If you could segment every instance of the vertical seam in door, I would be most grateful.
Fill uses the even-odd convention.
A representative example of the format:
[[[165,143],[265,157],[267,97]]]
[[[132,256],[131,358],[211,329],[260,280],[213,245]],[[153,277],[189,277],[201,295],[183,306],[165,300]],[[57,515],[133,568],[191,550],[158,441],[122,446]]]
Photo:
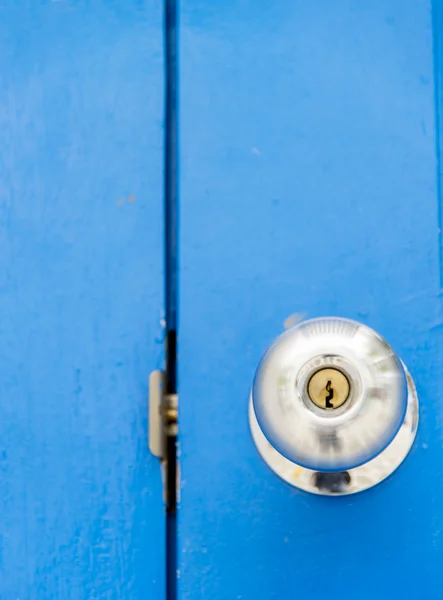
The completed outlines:
[[[443,219],[441,169],[441,113],[440,109],[441,95],[441,88],[442,82],[440,73],[442,48],[441,45],[441,37],[439,34],[439,30],[443,23],[443,16],[442,3],[438,0],[432,2],[432,22],[433,56],[434,90],[435,116],[436,155],[437,183],[437,198],[438,228],[439,260],[439,282],[440,290],[443,291],[443,236],[442,232],[443,224]]]
[[[165,62],[165,117],[164,146],[165,150],[164,165],[164,220],[165,298],[166,343],[165,348],[165,380],[167,394],[177,394],[177,324],[178,286],[178,176],[177,139],[178,135],[177,110],[177,0],[164,0],[164,40]],[[176,509],[177,487],[177,445],[175,437],[167,436],[167,441],[165,466],[166,508],[166,600],[176,600],[177,594],[177,532]]]
[[[167,333],[177,333],[177,311],[178,291],[177,287],[178,275],[178,202],[177,194],[178,188],[177,141],[177,7],[176,0],[165,0],[165,6],[165,145],[165,170],[164,174],[165,204],[165,292],[166,312],[165,316]],[[167,372],[169,366],[169,386],[168,393],[176,393],[176,374],[175,363],[167,366]],[[169,348],[167,358],[175,360],[176,356],[176,347]]]

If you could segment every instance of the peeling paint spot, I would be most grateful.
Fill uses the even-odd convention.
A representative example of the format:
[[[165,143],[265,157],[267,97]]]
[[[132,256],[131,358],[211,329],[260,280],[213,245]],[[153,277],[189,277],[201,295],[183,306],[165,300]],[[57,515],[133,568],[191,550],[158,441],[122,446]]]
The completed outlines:
[[[283,323],[285,329],[290,329],[288,328],[292,327],[307,317],[307,313],[293,313],[286,318]]]
[[[299,477],[303,470],[301,466],[298,466],[295,470],[292,476],[293,479],[297,479]]]
[[[132,194],[127,197],[119,197],[117,201],[118,205],[121,206],[122,206],[127,203],[131,203],[131,204],[135,202],[135,195]]]

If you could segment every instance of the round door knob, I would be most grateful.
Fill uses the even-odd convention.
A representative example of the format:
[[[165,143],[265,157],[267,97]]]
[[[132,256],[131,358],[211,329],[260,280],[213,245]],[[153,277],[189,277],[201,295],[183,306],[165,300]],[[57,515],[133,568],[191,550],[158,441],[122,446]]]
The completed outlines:
[[[381,336],[365,325],[342,318],[322,318],[305,321],[289,329],[277,339],[265,353],[256,372],[251,392],[250,419],[254,439],[263,457],[278,474],[292,484],[312,492],[327,494],[350,493],[370,487],[391,473],[402,461],[411,447],[416,432],[418,419],[418,401],[412,380],[401,360]]]

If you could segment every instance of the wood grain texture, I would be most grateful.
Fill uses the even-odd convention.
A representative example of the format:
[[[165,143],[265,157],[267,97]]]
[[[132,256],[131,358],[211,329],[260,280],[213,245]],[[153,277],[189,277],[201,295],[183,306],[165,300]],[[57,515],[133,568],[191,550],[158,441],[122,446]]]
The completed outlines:
[[[437,597],[443,583],[441,533],[443,528],[442,389],[442,327],[434,91],[432,10],[430,2],[422,0],[336,0],[219,1],[183,0],[181,15],[181,226],[180,401],[182,490],[179,517],[180,599],[201,600],[382,599],[419,596],[428,599]],[[329,499],[310,496],[284,484],[262,462],[251,439],[247,418],[248,394],[256,366],[267,345],[283,330],[283,322],[294,313],[310,316],[335,315],[354,318],[375,328],[393,345],[413,373],[421,402],[421,422],[414,450],[400,470],[380,486],[354,497]]]
[[[164,531],[160,475],[157,461],[147,453],[147,383],[150,370],[161,365],[162,255],[162,16],[160,3],[151,0],[107,1],[72,0],[25,2],[6,1],[0,4],[0,406],[0,596],[1,600],[131,600],[164,598]]]

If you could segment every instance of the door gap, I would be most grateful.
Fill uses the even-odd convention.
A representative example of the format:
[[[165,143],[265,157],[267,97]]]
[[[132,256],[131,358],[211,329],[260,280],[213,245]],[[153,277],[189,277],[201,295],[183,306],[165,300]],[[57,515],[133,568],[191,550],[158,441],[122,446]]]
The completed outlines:
[[[164,42],[165,64],[165,115],[164,138],[164,238],[165,282],[165,310],[166,332],[165,355],[165,378],[166,394],[177,394],[177,344],[178,270],[178,149],[177,145],[178,131],[177,97],[178,93],[177,84],[178,55],[177,0],[164,0]],[[168,436],[166,447],[165,475],[166,509],[166,600],[177,600],[177,522],[176,518],[177,506],[177,437]]]

